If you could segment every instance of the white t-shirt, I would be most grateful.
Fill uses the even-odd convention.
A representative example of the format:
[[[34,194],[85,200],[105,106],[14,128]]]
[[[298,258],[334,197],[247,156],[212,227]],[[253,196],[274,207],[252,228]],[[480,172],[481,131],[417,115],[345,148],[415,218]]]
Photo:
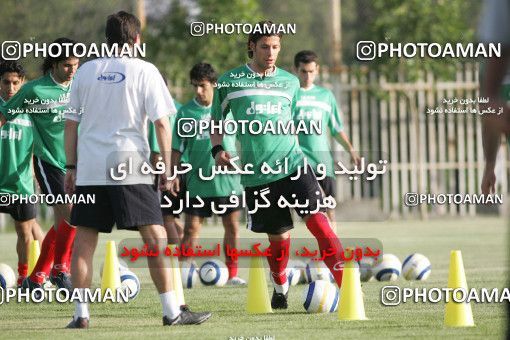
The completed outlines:
[[[68,119],[79,122],[77,154],[77,174],[76,185],[116,185],[153,184],[152,174],[142,174],[140,170],[144,161],[148,163],[150,154],[147,135],[148,118],[153,122],[170,114],[175,114],[176,110],[173,100],[157,68],[152,64],[139,59],[123,57],[124,58],[101,58],[87,62],[79,68],[72,83],[69,107],[69,112],[64,116]]]

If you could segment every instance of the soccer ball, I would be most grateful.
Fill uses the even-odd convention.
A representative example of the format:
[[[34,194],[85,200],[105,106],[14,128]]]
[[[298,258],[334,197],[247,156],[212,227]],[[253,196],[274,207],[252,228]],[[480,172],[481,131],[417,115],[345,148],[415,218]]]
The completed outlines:
[[[287,267],[288,268],[293,268],[299,271],[299,277],[298,284],[307,283],[306,274],[306,263],[300,260],[289,260]]]
[[[303,293],[303,305],[305,309],[308,313],[323,313],[334,312],[338,309],[339,296],[339,292],[335,286],[335,285],[327,281],[322,280],[318,280],[309,284],[305,289]]]
[[[363,258],[358,262],[360,275],[360,279],[362,282],[366,282],[370,280],[373,276],[372,272],[372,268],[374,264],[375,260],[372,258],[366,257],[368,258]]]
[[[209,286],[215,285],[216,286],[224,286],[228,279],[228,270],[223,262],[219,260],[209,260],[204,262],[200,268],[199,272],[199,276],[200,280],[204,285]]]
[[[6,264],[2,263],[0,263],[0,285],[3,289],[15,287],[16,283],[16,276],[12,268]]]
[[[182,284],[184,288],[190,289],[195,286],[199,282],[198,268],[195,262],[192,262],[184,261],[182,262],[181,263],[181,274]]]
[[[312,282],[318,280],[322,280],[332,282],[334,282],[334,278],[330,271],[326,266],[323,261],[317,261],[311,260],[306,264],[306,268],[305,270],[307,282]]]
[[[399,277],[402,266],[401,262],[395,255],[389,254],[385,254],[376,260],[372,269],[372,273],[378,281],[395,281]]]
[[[431,264],[428,258],[423,255],[418,253],[415,253],[408,256],[404,261],[402,267],[402,274],[406,280],[426,280],[429,276],[431,272]]]
[[[129,271],[129,268],[126,262],[122,259],[118,258],[119,270],[119,272],[128,271]],[[103,262],[100,267],[100,273],[99,271],[100,277],[102,277],[103,270],[104,266],[104,262]]]
[[[298,284],[300,280],[301,275],[301,271],[298,269],[294,267],[288,267],[286,270],[287,280],[289,284],[289,285],[294,286]]]
[[[120,277],[121,283],[121,289],[127,290],[129,292],[128,297],[129,300],[135,299],[139,293],[140,291],[140,282],[138,277],[132,272],[128,270],[123,270],[121,273]]]

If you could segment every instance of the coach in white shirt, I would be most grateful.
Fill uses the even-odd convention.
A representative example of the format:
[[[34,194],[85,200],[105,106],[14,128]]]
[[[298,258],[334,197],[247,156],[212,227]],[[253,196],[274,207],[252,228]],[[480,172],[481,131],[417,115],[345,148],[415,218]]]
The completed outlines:
[[[136,171],[144,161],[150,164],[147,131],[148,118],[155,124],[159,147],[166,167],[166,175],[160,176],[160,190],[169,190],[171,183],[166,179],[170,174],[171,132],[167,115],[177,113],[173,101],[160,74],[154,65],[136,58],[114,57],[95,59],[84,64],[77,72],[72,85],[70,103],[71,113],[66,115],[65,144],[67,160],[65,186],[68,193],[95,195],[95,204],[77,204],[73,206],[71,224],[78,227],[74,244],[71,275],[74,290],[78,288],[84,297],[84,289],[90,287],[92,275],[92,261],[100,232],[111,233],[114,224],[120,229],[138,230],[149,249],[164,249],[167,238],[163,223],[158,196],[151,177]],[[163,309],[163,325],[201,324],[210,317],[210,313],[193,313],[185,306],[179,306],[172,285],[171,271],[163,256],[147,257],[151,276],[159,293]],[[108,17],[105,30],[107,42],[110,46],[116,43],[121,47],[127,44],[131,47],[140,43],[140,21],[131,14],[121,11]],[[67,328],[87,328],[89,321],[88,303],[77,302],[74,316]]]

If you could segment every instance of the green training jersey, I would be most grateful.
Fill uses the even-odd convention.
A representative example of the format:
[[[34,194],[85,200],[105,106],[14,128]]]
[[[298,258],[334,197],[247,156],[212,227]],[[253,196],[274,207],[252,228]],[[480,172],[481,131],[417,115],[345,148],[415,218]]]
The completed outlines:
[[[291,122],[299,88],[299,80],[293,75],[279,68],[275,68],[274,72],[263,76],[254,72],[247,64],[227,72],[219,78],[214,97],[212,113],[213,119],[218,121],[223,119],[231,110],[234,120],[238,122],[237,137],[240,143],[240,155],[243,166],[252,163],[254,174],[250,175],[243,175],[241,181],[244,186],[249,187],[264,185],[288,176],[297,170],[303,160],[303,154],[299,146],[295,135],[272,133],[250,133],[254,131],[239,132],[239,121],[246,121],[254,126],[266,127],[270,124],[277,127],[279,121],[284,124]],[[287,165],[287,169],[279,173],[269,173],[262,168],[264,162],[270,167],[278,172],[279,166]]]
[[[32,162],[33,142],[33,137],[32,122],[29,115],[25,114],[19,114],[15,119],[6,122],[6,124],[0,128],[0,193],[17,194],[24,194],[29,195],[34,193],[34,187]],[[0,103],[4,103],[0,97]]]
[[[70,86],[64,86],[56,82],[49,72],[48,74],[38,79],[29,82],[22,86],[20,90],[8,101],[1,106],[0,110],[7,120],[15,119],[20,113],[29,114],[33,123],[34,143],[34,155],[46,162],[60,169],[65,172],[66,159],[64,145],[64,127],[65,123],[64,112],[69,101],[70,90]]]
[[[159,144],[158,146],[157,137],[155,131],[154,123],[153,122],[149,122],[148,131],[148,140],[150,148],[150,151],[156,153],[160,153]],[[169,115],[168,118],[170,123],[170,127],[173,132],[175,121],[175,115]],[[178,111],[182,106],[182,104],[181,104],[176,101],[174,101],[175,106]]]
[[[199,177],[199,170],[205,176],[210,177],[215,162],[211,155],[212,146],[209,131],[198,132],[196,135],[188,137],[182,137],[177,133],[177,129],[174,129],[172,140],[172,149],[178,151],[182,154],[187,153],[188,157],[187,163],[191,164],[192,170],[185,175],[186,181],[186,187],[189,192],[191,197],[198,196],[202,198],[207,197],[223,197],[233,195],[241,195],[242,191],[242,187],[240,183],[240,175],[221,174],[217,174],[210,180],[204,180]],[[194,98],[181,108],[176,115],[177,120],[183,118],[194,119],[198,127],[200,120],[211,120],[211,106],[207,107],[200,105]],[[235,147],[235,135],[226,135],[223,140],[222,144],[232,157],[236,156]],[[232,119],[230,113],[225,119]]]
[[[332,92],[325,88],[315,85],[308,89],[300,88],[293,119],[297,122],[303,120],[307,122],[313,121],[321,123],[321,134],[313,133],[306,134],[302,133],[298,134],[299,144],[306,157],[309,164],[316,170],[318,164],[324,164],[326,167],[326,175],[330,177],[335,177],[333,158],[331,154],[330,138],[326,130],[326,126],[331,135],[335,135],[343,130],[343,125],[336,100]]]

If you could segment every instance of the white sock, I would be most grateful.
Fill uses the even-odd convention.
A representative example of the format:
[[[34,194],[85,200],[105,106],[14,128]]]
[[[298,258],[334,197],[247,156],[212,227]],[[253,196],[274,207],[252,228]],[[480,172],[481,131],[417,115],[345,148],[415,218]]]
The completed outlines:
[[[80,302],[80,300],[83,301],[85,300],[85,289],[83,288],[78,288],[79,293],[80,295],[80,299],[77,299],[79,300],[75,302],[75,310],[74,317],[75,321],[78,317],[85,318],[90,318],[88,307],[88,303],[86,302]]]
[[[287,293],[289,289],[289,285],[288,280],[283,284],[282,285],[278,284],[276,284],[273,277],[273,273],[270,273],[271,279],[272,282],[276,292],[280,294],[285,294]],[[276,275],[278,275],[277,273]]]
[[[163,293],[159,294],[163,310],[163,316],[167,316],[171,319],[175,319],[181,312],[180,307],[177,303],[176,293],[173,291]]]

